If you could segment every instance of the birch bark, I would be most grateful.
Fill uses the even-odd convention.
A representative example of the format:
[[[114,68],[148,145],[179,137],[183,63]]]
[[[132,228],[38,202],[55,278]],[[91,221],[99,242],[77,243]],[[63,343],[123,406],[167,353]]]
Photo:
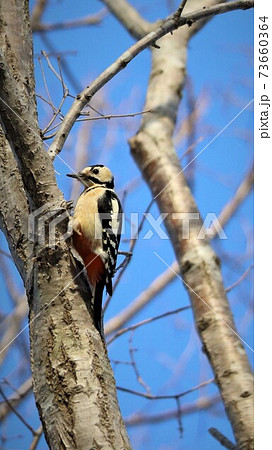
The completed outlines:
[[[238,449],[253,449],[253,377],[244,347],[238,336],[223,285],[219,261],[211,246],[208,238],[197,239],[202,225],[201,217],[190,222],[190,238],[185,240],[184,221],[173,218],[172,213],[185,214],[195,213],[200,214],[181,168],[173,143],[173,133],[186,75],[187,49],[189,38],[204,24],[200,20],[195,26],[182,28],[170,35],[166,35],[158,41],[159,49],[152,49],[152,65],[144,109],[152,109],[154,114],[144,116],[139,131],[130,141],[131,152],[152,192],[161,212],[169,213],[165,222],[179,265],[181,275],[191,301],[197,329],[205,352],[213,369],[237,442]],[[198,7],[202,2],[196,1],[187,3],[184,13],[188,13],[191,6]],[[209,1],[209,5],[219,2]]]
[[[60,240],[67,227],[68,211],[65,218],[56,225],[56,245],[52,249],[46,237],[44,243],[29,240],[28,217],[39,208],[50,215],[56,209],[57,216],[68,210],[67,206],[57,186],[52,163],[44,149],[38,128],[33,67],[32,40],[27,1],[12,0],[0,3],[0,109],[1,115],[0,146],[0,172],[2,176],[0,186],[0,224],[6,236],[12,255],[25,284],[29,305],[29,321],[33,386],[36,402],[48,444],[51,449],[129,449],[130,445],[117,400],[115,382],[105,346],[93,324],[90,306],[91,291],[86,286],[84,277],[75,270],[69,248],[70,243]],[[43,225],[48,228],[50,217]]]

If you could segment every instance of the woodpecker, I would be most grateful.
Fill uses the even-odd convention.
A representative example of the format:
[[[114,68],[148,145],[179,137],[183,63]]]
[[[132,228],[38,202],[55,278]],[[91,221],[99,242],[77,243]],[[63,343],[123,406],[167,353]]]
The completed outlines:
[[[114,190],[114,178],[111,171],[103,165],[93,165],[85,168],[80,172],[76,174],[67,174],[67,176],[78,179],[83,185],[84,189],[76,203],[73,220],[73,245],[83,260],[93,291],[94,322],[101,335],[103,334],[102,315],[102,301],[104,286],[109,295],[112,295],[112,281],[115,271],[122,224],[122,208],[121,203]]]

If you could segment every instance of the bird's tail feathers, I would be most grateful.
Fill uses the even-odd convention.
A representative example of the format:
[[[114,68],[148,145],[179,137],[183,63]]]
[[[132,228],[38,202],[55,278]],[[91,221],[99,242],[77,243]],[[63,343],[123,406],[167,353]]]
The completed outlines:
[[[102,337],[104,337],[103,322],[103,321],[102,300],[104,287],[105,285],[103,281],[98,281],[100,282],[97,282],[93,290],[93,301],[94,321],[95,325]]]

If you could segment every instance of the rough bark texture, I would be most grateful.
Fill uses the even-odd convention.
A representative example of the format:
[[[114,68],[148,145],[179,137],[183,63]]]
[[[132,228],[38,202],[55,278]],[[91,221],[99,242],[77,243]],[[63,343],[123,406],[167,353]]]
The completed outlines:
[[[128,449],[130,446],[117,401],[115,383],[104,343],[94,326],[90,309],[91,294],[83,275],[79,275],[73,264],[69,250],[69,244],[60,240],[67,227],[67,217],[56,226],[56,246],[52,249],[48,243],[30,242],[28,232],[28,215],[40,207],[45,207],[44,213],[56,210],[61,213],[68,208],[56,184],[52,163],[44,149],[39,133],[36,108],[32,53],[32,42],[27,1],[13,0],[9,2],[1,2],[0,9],[1,36],[0,41],[0,107],[2,128],[0,132],[0,172],[1,176],[0,191],[0,224],[6,235],[12,255],[25,284],[30,308],[30,340],[34,393],[49,447],[53,449]]]
[[[167,35],[157,42],[161,49],[152,49],[152,67],[144,110],[152,109],[154,113],[143,117],[139,132],[130,141],[131,151],[158,204],[161,211],[169,213],[165,222],[192,304],[197,329],[212,367],[237,441],[238,449],[253,449],[253,379],[251,369],[243,346],[237,335],[229,329],[236,330],[223,285],[219,261],[211,247],[208,239],[203,240],[196,239],[203,223],[201,219],[192,221],[190,229],[190,239],[184,239],[182,220],[172,219],[172,213],[198,213],[198,210],[180,166],[173,144],[172,137],[186,73],[186,52],[188,40],[196,30],[194,27],[176,30],[173,35]],[[199,6],[201,2],[194,2],[194,7]],[[188,2],[187,13],[192,2]],[[198,28],[204,25],[198,22]],[[209,4],[218,3],[210,0]]]

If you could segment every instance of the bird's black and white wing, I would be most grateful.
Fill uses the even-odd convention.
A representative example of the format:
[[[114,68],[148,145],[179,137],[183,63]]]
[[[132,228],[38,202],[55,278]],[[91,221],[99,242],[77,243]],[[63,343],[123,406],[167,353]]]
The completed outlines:
[[[118,197],[112,189],[106,189],[103,197],[98,200],[98,210],[102,227],[102,240],[103,250],[106,255],[105,264],[105,283],[108,294],[112,296],[112,277],[114,276],[117,260],[118,251],[120,240],[122,224],[122,209],[120,201]]]

